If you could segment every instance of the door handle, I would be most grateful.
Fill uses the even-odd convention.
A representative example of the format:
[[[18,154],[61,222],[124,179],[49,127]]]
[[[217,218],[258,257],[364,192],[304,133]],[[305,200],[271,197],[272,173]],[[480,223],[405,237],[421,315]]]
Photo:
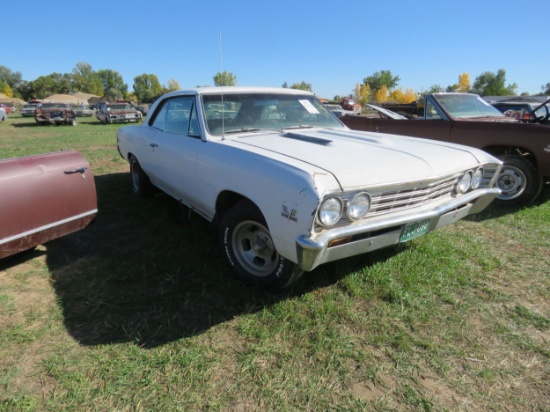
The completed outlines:
[[[82,168],[80,168],[69,170],[64,171],[65,174],[72,174],[79,173],[83,174],[89,169],[85,167]]]
[[[82,178],[82,179],[86,179],[85,172],[89,169],[85,167],[81,167],[83,168],[80,168],[69,170],[64,171],[65,174],[73,174],[80,173]]]

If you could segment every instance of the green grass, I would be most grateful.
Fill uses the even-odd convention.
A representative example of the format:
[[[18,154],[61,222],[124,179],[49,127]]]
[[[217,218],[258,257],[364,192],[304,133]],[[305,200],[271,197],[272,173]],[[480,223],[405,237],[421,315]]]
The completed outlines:
[[[0,128],[0,159],[71,148],[82,153],[92,165],[98,193],[99,215],[91,227],[39,247],[35,251],[0,261],[0,411],[162,410],[279,411],[312,410],[434,411],[477,410],[550,411],[550,279],[550,187],[545,187],[541,200],[524,209],[493,205],[482,214],[399,246],[321,266],[290,289],[276,294],[251,288],[232,278],[220,258],[208,223],[162,194],[144,200],[131,194],[127,165],[116,152],[116,125],[101,125],[93,118],[82,118],[77,126],[36,126],[32,119],[12,116]]]

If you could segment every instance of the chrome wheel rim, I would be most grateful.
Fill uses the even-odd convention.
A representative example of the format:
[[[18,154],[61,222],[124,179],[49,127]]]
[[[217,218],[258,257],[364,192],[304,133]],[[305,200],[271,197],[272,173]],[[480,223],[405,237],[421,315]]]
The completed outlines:
[[[504,165],[502,170],[497,179],[496,186],[502,190],[502,194],[497,198],[501,200],[511,200],[521,196],[525,192],[527,183],[526,175],[519,169],[515,167]]]
[[[237,260],[246,271],[254,276],[260,277],[264,277],[272,274],[275,270],[279,261],[279,257],[268,229],[263,225],[253,221],[243,221],[236,226],[233,232],[232,241],[232,247]]]

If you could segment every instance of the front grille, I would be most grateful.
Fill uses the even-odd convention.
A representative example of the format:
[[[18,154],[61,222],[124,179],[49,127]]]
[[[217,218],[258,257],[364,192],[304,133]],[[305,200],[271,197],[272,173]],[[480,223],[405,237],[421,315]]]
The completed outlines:
[[[446,198],[450,198],[457,195],[455,189],[459,180],[466,170],[443,178],[437,181],[413,187],[410,186],[406,188],[397,190],[382,190],[379,191],[364,189],[371,197],[371,207],[365,218],[398,212],[416,207],[420,207],[434,201]],[[499,170],[500,165],[493,163],[487,163],[482,166],[484,171],[480,188],[485,188],[492,187],[496,172]],[[347,216],[347,206],[354,193],[350,193],[345,196],[339,196],[343,203],[344,208],[341,219],[332,227],[347,225],[350,221]]]
[[[459,177],[455,176],[429,185],[425,187],[418,187],[410,189],[384,192],[378,195],[372,197],[372,202],[369,216],[398,211],[412,207],[417,207],[437,199],[451,195],[458,181]]]

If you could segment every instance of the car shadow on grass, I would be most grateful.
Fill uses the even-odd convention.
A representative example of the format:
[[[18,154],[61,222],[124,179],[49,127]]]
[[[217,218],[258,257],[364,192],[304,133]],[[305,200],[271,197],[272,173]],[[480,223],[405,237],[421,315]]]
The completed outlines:
[[[205,332],[212,327],[240,315],[259,311],[278,302],[332,284],[354,270],[399,252],[399,248],[391,248],[380,254],[373,253],[323,266],[308,274],[297,284],[282,292],[274,293],[249,286],[232,277],[218,251],[216,238],[209,223],[162,193],[144,199],[131,193],[129,173],[96,176],[99,212],[95,222],[88,228],[48,243],[46,260],[53,285],[63,312],[65,325],[70,334],[82,345],[96,345],[129,342],[145,347],[153,347]]]

